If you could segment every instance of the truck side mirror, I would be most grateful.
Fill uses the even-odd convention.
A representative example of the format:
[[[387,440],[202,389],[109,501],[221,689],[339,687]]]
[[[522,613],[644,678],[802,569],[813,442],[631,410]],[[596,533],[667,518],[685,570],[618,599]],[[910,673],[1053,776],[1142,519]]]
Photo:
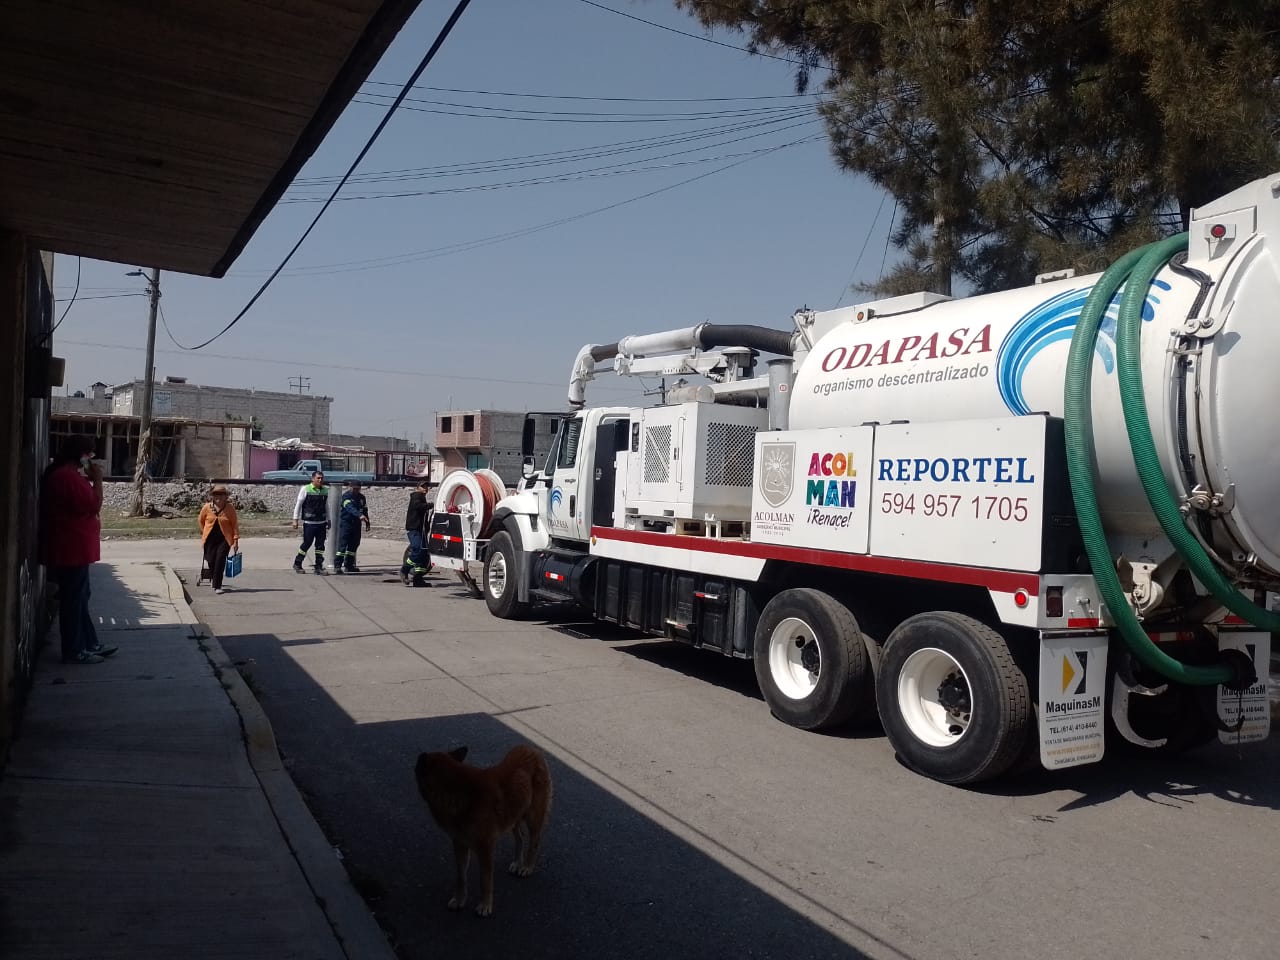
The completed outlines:
[[[521,449],[522,457],[527,461],[531,460],[535,451],[535,442],[536,420],[531,416],[526,416],[523,424]]]
[[[526,455],[522,457],[521,470],[522,479],[528,480],[534,477],[536,473],[536,464],[533,455]]]

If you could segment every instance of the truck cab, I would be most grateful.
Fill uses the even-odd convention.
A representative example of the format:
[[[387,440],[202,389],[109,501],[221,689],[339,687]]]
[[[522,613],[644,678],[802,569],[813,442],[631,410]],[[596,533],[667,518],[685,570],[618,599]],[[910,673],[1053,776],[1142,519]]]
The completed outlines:
[[[591,526],[613,526],[618,490],[618,453],[628,451],[632,408],[596,408],[567,415],[561,422],[552,448],[542,470],[525,479],[525,488],[545,490],[545,508],[540,512],[546,521],[551,540],[584,545],[589,541]]]

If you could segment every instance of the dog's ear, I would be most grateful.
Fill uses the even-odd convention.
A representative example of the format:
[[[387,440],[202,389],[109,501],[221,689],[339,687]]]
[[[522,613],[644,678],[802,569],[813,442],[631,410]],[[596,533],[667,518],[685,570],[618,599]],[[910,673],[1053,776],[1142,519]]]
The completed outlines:
[[[449,751],[449,756],[459,762],[463,762],[467,755],[468,747],[464,745]]]

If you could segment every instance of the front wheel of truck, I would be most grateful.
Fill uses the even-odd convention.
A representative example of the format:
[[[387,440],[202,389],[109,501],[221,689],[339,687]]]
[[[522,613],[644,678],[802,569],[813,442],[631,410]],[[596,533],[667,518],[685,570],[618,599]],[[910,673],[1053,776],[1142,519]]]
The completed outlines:
[[[494,616],[504,619],[520,619],[528,613],[530,605],[527,601],[520,601],[517,580],[519,566],[515,547],[510,534],[505,530],[497,533],[490,542],[483,570],[483,591],[487,607]]]

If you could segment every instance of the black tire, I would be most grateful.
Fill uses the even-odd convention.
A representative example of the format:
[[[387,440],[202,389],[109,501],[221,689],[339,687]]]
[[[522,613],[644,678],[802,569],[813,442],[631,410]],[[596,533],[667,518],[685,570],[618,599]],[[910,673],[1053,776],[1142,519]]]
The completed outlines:
[[[779,593],[766,605],[755,630],[753,657],[757,681],[761,691],[774,716],[794,727],[812,730],[836,726],[854,718],[860,712],[869,716],[874,709],[874,692],[866,648],[858,624],[851,611],[834,597],[813,588],[792,588]],[[817,678],[810,688],[815,666]]]
[[[994,778],[1007,771],[1023,753],[1034,728],[1034,710],[1029,681],[1013,657],[1006,640],[991,628],[973,618],[952,612],[930,612],[910,617],[894,630],[885,645],[876,684],[877,702],[885,733],[900,759],[918,773],[947,784],[966,784]],[[924,709],[928,700],[933,710]]]
[[[504,530],[499,532],[491,539],[484,564],[482,586],[486,605],[492,615],[504,619],[519,619],[527,615],[530,605],[528,601],[518,601],[517,566],[517,555],[511,535]]]

